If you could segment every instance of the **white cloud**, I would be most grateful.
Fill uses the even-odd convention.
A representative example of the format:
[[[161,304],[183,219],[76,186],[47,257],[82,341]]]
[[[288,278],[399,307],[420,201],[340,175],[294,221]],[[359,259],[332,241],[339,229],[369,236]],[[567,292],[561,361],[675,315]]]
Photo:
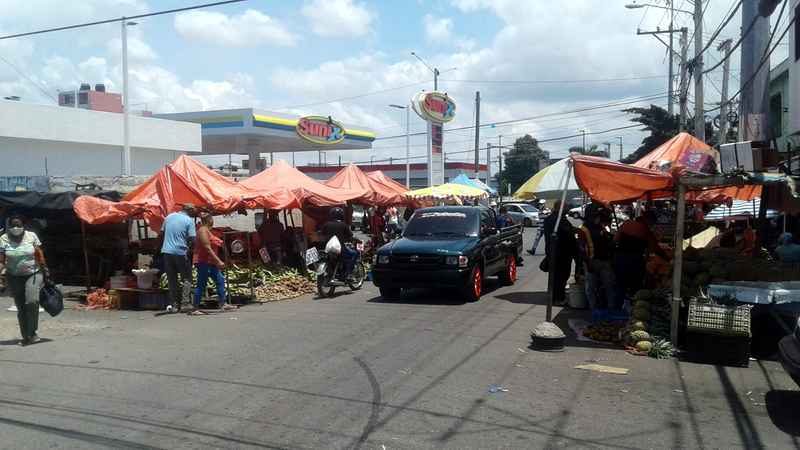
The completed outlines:
[[[179,14],[174,18],[174,26],[178,33],[186,39],[195,40],[211,44],[233,47],[253,47],[262,45],[281,46],[295,46],[299,38],[287,29],[281,22],[256,10],[249,9],[240,15],[230,16],[219,12],[209,11],[191,11]]]
[[[302,9],[302,13],[310,23],[313,32],[323,37],[359,37],[367,34],[371,31],[370,27],[375,15],[367,9],[364,3],[356,3],[352,0],[311,0],[310,2],[306,2]]]
[[[157,59],[158,55],[149,45],[139,38],[129,36],[127,39],[129,63],[139,61],[151,61]],[[121,38],[114,38],[108,41],[107,48],[108,53],[116,59],[121,59],[122,46],[121,42]]]
[[[425,30],[426,39],[430,42],[435,43],[444,43],[449,42],[452,36],[453,26],[453,21],[449,18],[437,18],[429,14],[426,14],[423,19]]]

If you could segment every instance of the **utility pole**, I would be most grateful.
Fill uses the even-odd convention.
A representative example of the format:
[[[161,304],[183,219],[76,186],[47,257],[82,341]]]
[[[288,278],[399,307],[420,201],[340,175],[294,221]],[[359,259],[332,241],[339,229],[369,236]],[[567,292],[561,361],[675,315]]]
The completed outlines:
[[[679,91],[680,118],[679,131],[685,131],[687,117],[688,95],[688,86],[687,73],[688,69],[687,65],[688,41],[688,29],[684,26],[681,30],[680,46],[681,44],[681,70]]]
[[[137,24],[134,22],[129,22],[124,16],[121,21],[122,66],[123,84],[123,144],[122,167],[122,174],[126,176],[132,175],[132,165],[130,145],[130,104],[129,91],[128,87],[129,83],[127,45],[127,26]]]
[[[728,100],[728,92],[730,61],[730,48],[732,43],[732,39],[726,39],[718,45],[717,50],[724,53],[723,74],[720,104],[720,136],[719,143],[724,145],[727,141],[728,127],[728,117],[727,117],[729,109]]]
[[[742,40],[741,49],[741,57],[740,82],[742,82],[740,99],[739,140],[744,141],[765,142],[769,140],[768,133],[768,105],[769,71],[770,63],[768,59],[757,74],[756,71],[767,52],[767,41],[770,35],[769,24],[769,18],[759,15],[759,0],[744,0],[742,4],[742,26],[747,27],[754,22],[752,29]]]
[[[586,153],[588,149],[586,147],[586,131],[585,129],[581,129],[580,131],[582,135],[582,148],[584,153]]]
[[[501,198],[503,194],[502,189],[503,161],[502,162],[503,157],[502,136],[503,135],[499,135],[498,138],[498,191]]]
[[[487,167],[486,174],[486,183],[488,187],[491,177],[491,144],[487,142],[486,153],[486,163]]]
[[[604,145],[606,145],[606,153],[608,156],[610,160],[611,157],[611,142],[604,142]]]
[[[479,177],[479,149],[480,127],[480,92],[476,90],[475,103],[475,142],[474,165],[474,176],[477,180]]]
[[[623,158],[623,136],[617,136],[617,137],[619,140],[619,160],[620,162]]]
[[[674,84],[674,71],[673,66],[674,62],[673,51],[673,38],[674,4],[673,6],[674,0],[669,0],[670,15],[669,34],[669,48],[668,53],[669,57],[668,72],[668,113],[671,118],[674,113],[674,109],[673,105],[674,101],[674,92],[673,88]]]
[[[693,63],[693,71],[695,83],[695,115],[694,120],[695,124],[695,137],[701,141],[705,142],[704,94],[703,85],[703,58],[702,54],[703,46],[703,2],[700,0],[694,0],[694,33],[695,41],[694,45],[695,53],[695,57]],[[759,0],[751,0],[756,4]]]

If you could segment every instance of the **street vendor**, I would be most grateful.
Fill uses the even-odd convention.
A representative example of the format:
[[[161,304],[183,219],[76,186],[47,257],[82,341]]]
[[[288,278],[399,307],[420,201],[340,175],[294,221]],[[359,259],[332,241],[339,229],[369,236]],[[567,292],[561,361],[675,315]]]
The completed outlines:
[[[665,260],[669,261],[669,256],[660,246],[651,228],[657,221],[654,211],[648,210],[638,217],[625,221],[620,227],[614,238],[616,245],[616,251],[614,257],[614,269],[618,290],[618,297],[621,302],[626,295],[632,295],[643,287],[647,257],[648,252],[653,253]]]
[[[607,309],[615,312],[622,308],[616,300],[616,281],[612,264],[613,252],[613,237],[610,232],[611,214],[609,210],[600,205],[594,203],[586,206],[585,219],[578,233],[578,245],[584,266],[586,284],[585,288],[590,306],[594,309]]]
[[[194,296],[194,303],[195,313],[199,313],[199,305],[204,295],[209,277],[213,280],[218,296],[219,309],[235,309],[235,307],[226,303],[225,279],[220,269],[224,268],[224,263],[218,255],[219,251],[223,244],[223,240],[213,234],[213,215],[205,212],[200,214],[201,223],[197,228],[193,259],[198,274],[197,285]]]
[[[284,230],[284,226],[279,220],[278,211],[270,209],[267,213],[267,220],[262,223],[258,230],[261,241],[267,250],[271,261],[277,264],[282,264],[283,257],[282,246],[282,238]]]
[[[370,234],[372,235],[373,247],[377,248],[384,244],[384,231],[386,226],[384,217],[385,211],[384,207],[379,207],[376,212],[374,210],[370,217]]]
[[[555,202],[553,212],[544,221],[542,227],[544,231],[546,243],[545,251],[548,262],[555,258],[554,263],[550,263],[555,269],[553,274],[554,280],[553,291],[552,296],[554,305],[562,305],[566,303],[566,284],[571,274],[572,264],[576,251],[575,230],[566,218],[566,209],[565,207],[560,221],[558,220],[561,209],[561,200]],[[555,232],[557,239],[557,248],[552,248],[550,239]],[[558,223],[558,228],[556,231],[556,223]]]

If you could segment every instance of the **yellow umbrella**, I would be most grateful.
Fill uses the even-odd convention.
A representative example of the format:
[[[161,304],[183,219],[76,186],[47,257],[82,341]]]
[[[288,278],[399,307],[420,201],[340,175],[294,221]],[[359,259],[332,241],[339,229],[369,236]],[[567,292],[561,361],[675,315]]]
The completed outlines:
[[[570,169],[567,163],[570,158],[565,158],[542,169],[521,185],[514,194],[515,198],[525,199],[544,198],[552,198],[560,196],[563,190],[564,178],[566,172]],[[570,177],[568,191],[580,191],[574,177]]]
[[[405,197],[416,200],[436,200],[459,199],[483,199],[488,198],[488,193],[480,189],[474,188],[469,186],[451,183],[447,183],[441,185],[410,191],[405,194]]]

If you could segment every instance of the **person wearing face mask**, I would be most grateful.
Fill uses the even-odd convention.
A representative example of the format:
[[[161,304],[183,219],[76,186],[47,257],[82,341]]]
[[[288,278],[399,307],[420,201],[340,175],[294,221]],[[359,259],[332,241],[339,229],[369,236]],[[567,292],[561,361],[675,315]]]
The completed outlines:
[[[0,236],[0,265],[4,266],[6,270],[7,285],[15,302],[21,335],[20,345],[27,345],[40,341],[37,331],[38,327],[39,299],[39,293],[46,277],[49,278],[49,273],[39,239],[35,233],[25,230],[22,218],[14,215],[9,221],[6,233]]]

